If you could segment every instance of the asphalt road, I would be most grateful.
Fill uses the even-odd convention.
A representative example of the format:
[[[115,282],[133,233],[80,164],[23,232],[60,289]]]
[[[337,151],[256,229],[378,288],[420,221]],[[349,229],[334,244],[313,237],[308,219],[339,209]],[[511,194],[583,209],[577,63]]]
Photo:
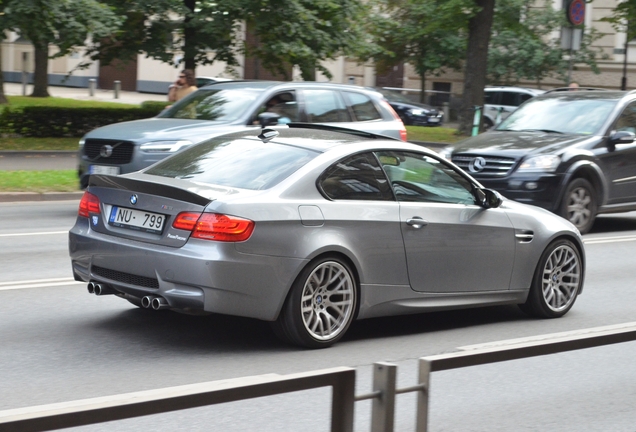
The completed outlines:
[[[418,357],[452,351],[462,346],[635,321],[634,306],[636,302],[634,255],[636,248],[636,213],[600,218],[593,232],[585,236],[588,267],[584,293],[567,316],[557,320],[531,320],[511,306],[367,320],[355,323],[344,340],[328,350],[299,350],[280,343],[263,322],[222,316],[193,317],[169,312],[143,311],[114,296],[97,297],[87,294],[85,286],[71,281],[70,262],[66,250],[67,232],[75,218],[77,202],[0,203],[0,410],[222,379],[268,373],[286,374],[339,366],[356,367],[358,375],[358,393],[371,391],[371,364],[381,360],[398,364],[399,386],[415,385]],[[628,343],[543,357],[435,373],[432,378],[430,431],[636,431],[636,365],[636,344]],[[80,428],[84,431],[182,430],[249,431],[327,431],[330,397],[325,389]],[[413,431],[415,398],[412,394],[398,396],[396,431]],[[370,401],[356,404],[356,431],[369,431]]]

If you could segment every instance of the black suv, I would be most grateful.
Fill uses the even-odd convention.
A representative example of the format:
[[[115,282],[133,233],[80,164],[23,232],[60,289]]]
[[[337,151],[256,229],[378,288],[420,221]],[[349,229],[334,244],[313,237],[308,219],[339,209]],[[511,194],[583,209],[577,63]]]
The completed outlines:
[[[493,130],[465,140],[443,150],[443,154],[465,170],[486,187],[494,189],[511,199],[545,208],[568,219],[583,233],[589,231],[597,214],[636,210],[636,92],[599,91],[551,91],[530,99]]]

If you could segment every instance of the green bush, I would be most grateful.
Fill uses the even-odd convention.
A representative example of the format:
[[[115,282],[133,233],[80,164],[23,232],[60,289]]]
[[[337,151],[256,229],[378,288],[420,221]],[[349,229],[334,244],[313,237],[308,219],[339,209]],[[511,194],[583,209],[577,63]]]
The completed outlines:
[[[160,102],[156,104],[146,103],[141,108],[72,108],[37,106],[28,106],[17,109],[8,107],[0,115],[0,133],[28,137],[80,137],[95,128],[110,124],[153,117],[163,110]]]

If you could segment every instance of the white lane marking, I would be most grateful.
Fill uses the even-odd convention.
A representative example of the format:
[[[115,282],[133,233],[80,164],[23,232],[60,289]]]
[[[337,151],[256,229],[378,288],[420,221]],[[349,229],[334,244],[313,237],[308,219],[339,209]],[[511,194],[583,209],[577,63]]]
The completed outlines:
[[[22,233],[0,234],[0,237],[11,237],[26,236],[47,235],[51,235],[68,234],[68,230],[64,231],[60,231],[42,232]]]
[[[26,289],[33,288],[49,287],[73,285],[87,284],[84,282],[80,282],[76,281],[72,278],[54,278],[50,279],[28,280],[22,281],[0,282],[0,291],[9,290]]]
[[[608,243],[623,242],[636,241],[636,236],[632,235],[633,236],[625,236],[607,237],[603,237],[584,239],[584,244],[599,244]]]

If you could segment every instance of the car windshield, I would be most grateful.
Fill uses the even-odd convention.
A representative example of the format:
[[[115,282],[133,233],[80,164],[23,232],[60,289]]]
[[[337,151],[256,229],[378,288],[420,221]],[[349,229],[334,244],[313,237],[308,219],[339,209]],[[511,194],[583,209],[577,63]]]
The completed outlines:
[[[253,88],[235,89],[225,89],[205,88],[197,91],[173,105],[167,110],[157,117],[166,118],[193,119],[198,120],[216,121],[225,123],[233,121],[243,115],[253,105],[255,100],[262,94],[263,89]]]
[[[531,99],[495,128],[499,131],[528,131],[537,130],[571,134],[583,134],[592,135],[600,133],[600,129],[604,124],[617,103],[616,99],[590,98],[580,99],[572,97],[565,96],[557,98]]]
[[[247,138],[231,139],[226,137],[211,140],[189,148],[152,166],[144,173],[158,176],[192,180],[199,182],[230,187],[254,190],[261,190],[270,188],[279,183],[319,154],[318,152],[306,149],[273,143],[265,143],[260,140]]]
[[[413,103],[413,101],[408,98],[400,93],[398,92],[384,89],[380,89],[376,91],[378,91],[389,101],[400,102],[409,103]]]

